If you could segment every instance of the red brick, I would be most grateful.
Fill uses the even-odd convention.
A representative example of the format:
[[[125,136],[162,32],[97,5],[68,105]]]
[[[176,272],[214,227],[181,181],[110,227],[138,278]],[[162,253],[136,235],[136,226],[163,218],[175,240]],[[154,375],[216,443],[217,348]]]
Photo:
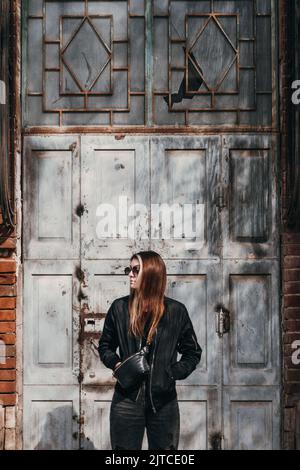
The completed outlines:
[[[284,362],[283,360],[285,370],[292,369],[296,369],[300,371],[300,364],[298,365],[293,363],[292,360],[292,355],[284,357]],[[1,379],[1,370],[0,372],[0,381]]]
[[[289,407],[284,409],[284,430],[286,431],[290,431],[294,430],[295,424],[295,407]]]
[[[7,333],[9,334],[0,334],[0,340],[2,341],[7,345],[13,345],[15,344],[15,340],[16,338],[15,334],[11,334]]]
[[[288,331],[300,332],[300,320],[286,320],[284,324],[284,328],[287,332]],[[0,329],[1,327],[1,322],[0,324]]]
[[[287,282],[300,281],[300,270],[294,269],[284,269],[283,276],[284,283],[285,282]]]
[[[0,381],[15,381],[16,379],[16,371],[14,370],[0,370]]]
[[[16,286],[14,285],[10,285],[8,286],[4,285],[0,285],[0,297],[13,296],[17,295],[16,294]]]
[[[286,256],[285,258],[284,256],[284,261],[283,261],[285,269],[286,268],[300,268],[300,256]]]
[[[0,237],[0,248],[11,249],[15,249],[16,247],[16,238],[10,238],[12,237],[6,238]]]
[[[283,253],[285,256],[290,255],[296,255],[300,256],[300,244],[292,244],[290,245],[284,245],[283,248]]]
[[[295,341],[300,341],[300,333],[285,333],[284,336],[284,344],[291,344]]]
[[[16,275],[14,274],[0,274],[0,284],[8,285],[11,284],[15,284],[16,282]]]
[[[284,357],[288,358],[291,357],[292,354],[294,350],[291,346],[291,344],[284,344],[283,349]]]
[[[16,390],[16,383],[14,382],[0,382],[0,393],[14,393]]]
[[[295,450],[295,432],[293,431],[286,432],[285,430],[283,440],[283,449],[281,450]]]
[[[284,233],[282,237],[282,240],[284,244],[290,243],[291,244],[300,244],[300,233]]]
[[[3,273],[15,273],[16,271],[16,261],[12,259],[5,260],[3,259],[1,260],[0,261],[0,272]]]
[[[300,384],[300,370],[286,370],[285,373],[285,377],[288,383],[289,382],[299,382]]]
[[[300,392],[300,382],[295,382],[297,383],[285,383],[284,385],[284,389],[285,393],[293,395],[294,394],[299,394]]]
[[[14,321],[16,318],[16,314],[15,310],[0,310],[0,321]]]
[[[289,295],[296,294],[300,294],[300,282],[290,282],[284,284],[284,294]]]
[[[287,296],[284,296],[284,306],[285,308],[290,307],[300,307],[300,296],[295,295],[289,296],[285,295]]]
[[[284,318],[287,319],[299,319],[300,321],[300,308],[287,308],[285,309],[284,310]]]
[[[0,370],[3,369],[15,369],[16,367],[16,358],[14,357],[12,358],[6,358],[6,362],[4,363],[0,362]]]
[[[12,309],[16,308],[16,298],[14,297],[11,298],[3,297],[1,298],[0,299],[0,310],[3,309]]]
[[[12,406],[16,404],[16,395],[14,394],[0,394],[0,405],[8,406]]]
[[[15,333],[16,326],[15,322],[1,322],[0,320],[0,333]]]

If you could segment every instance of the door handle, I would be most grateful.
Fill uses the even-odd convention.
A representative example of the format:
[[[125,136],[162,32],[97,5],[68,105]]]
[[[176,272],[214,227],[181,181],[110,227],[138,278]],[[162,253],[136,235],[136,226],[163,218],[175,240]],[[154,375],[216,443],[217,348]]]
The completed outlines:
[[[223,337],[224,334],[229,333],[230,329],[230,312],[222,305],[218,305],[216,309],[216,332],[220,338]]]
[[[227,205],[227,188],[223,184],[219,184],[217,188],[216,201],[216,206],[220,213]]]

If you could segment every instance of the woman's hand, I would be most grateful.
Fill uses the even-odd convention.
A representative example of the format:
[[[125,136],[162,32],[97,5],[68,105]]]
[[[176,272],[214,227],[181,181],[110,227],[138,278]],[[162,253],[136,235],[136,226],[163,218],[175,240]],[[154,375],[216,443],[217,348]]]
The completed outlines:
[[[118,369],[116,368],[122,363],[120,362],[119,362],[115,365],[114,370]]]

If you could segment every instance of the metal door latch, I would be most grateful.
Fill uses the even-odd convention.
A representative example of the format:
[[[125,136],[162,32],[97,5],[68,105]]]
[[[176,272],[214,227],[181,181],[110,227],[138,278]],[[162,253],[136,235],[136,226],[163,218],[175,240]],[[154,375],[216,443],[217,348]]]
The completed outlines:
[[[220,212],[227,206],[227,189],[223,184],[219,184],[217,188],[216,206]]]
[[[216,332],[220,338],[225,334],[229,332],[230,330],[230,312],[223,306],[218,306],[216,310]]]

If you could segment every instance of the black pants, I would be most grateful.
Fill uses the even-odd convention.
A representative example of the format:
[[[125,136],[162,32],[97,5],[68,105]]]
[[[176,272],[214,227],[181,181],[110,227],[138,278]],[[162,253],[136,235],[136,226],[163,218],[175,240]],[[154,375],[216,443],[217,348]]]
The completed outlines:
[[[115,391],[111,405],[110,412],[110,430],[111,446],[113,450],[123,449],[138,450],[142,449],[142,443],[146,427],[148,442],[148,449],[154,450],[171,449],[178,449],[180,423],[179,408],[177,398],[168,403],[160,410],[155,414],[149,405],[145,390],[145,381],[143,383],[140,393],[136,402],[124,397]]]

